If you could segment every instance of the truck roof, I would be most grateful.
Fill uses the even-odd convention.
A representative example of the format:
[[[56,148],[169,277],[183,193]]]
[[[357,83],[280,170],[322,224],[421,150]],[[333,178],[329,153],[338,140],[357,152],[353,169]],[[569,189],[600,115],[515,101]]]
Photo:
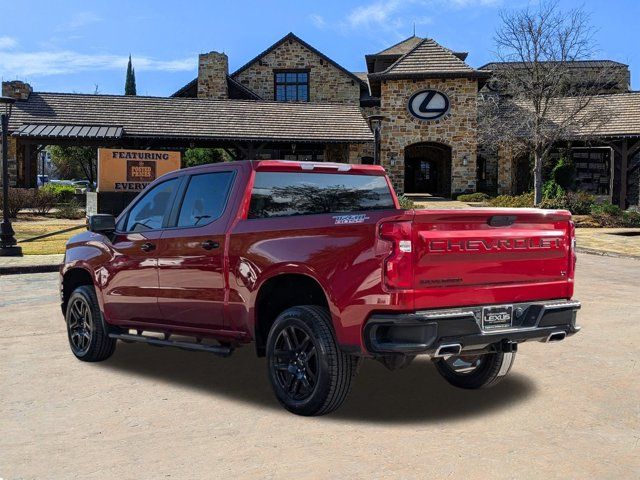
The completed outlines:
[[[292,172],[301,171],[319,173],[329,173],[334,172],[344,174],[375,175],[384,175],[385,172],[382,166],[376,165],[368,165],[328,162],[315,162],[301,161],[279,160],[236,160],[236,161],[208,164],[185,168],[179,171],[188,171],[204,169],[213,166],[237,165],[242,163],[250,165],[253,170],[260,171],[269,171]]]

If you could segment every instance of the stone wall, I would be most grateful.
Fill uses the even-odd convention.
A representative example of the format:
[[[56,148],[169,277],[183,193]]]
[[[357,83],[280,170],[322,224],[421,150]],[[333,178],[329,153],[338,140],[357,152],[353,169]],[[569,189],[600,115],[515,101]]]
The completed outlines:
[[[361,164],[363,157],[374,157],[374,142],[368,142],[366,143],[355,143],[349,145],[348,158],[348,162],[352,164]]]
[[[477,80],[461,78],[457,79],[387,80],[382,83],[381,105],[380,112],[385,118],[381,131],[381,162],[389,174],[398,193],[404,193],[404,155],[406,147],[415,143],[426,142],[437,142],[451,147],[452,165],[451,171],[452,194],[476,191],[477,119]],[[422,89],[434,89],[446,94],[450,101],[450,110],[444,117],[433,121],[425,121],[414,118],[407,110],[407,103],[412,94]]]
[[[228,59],[226,54],[213,51],[206,54],[199,54],[197,92],[198,98],[223,99],[228,99],[228,85],[227,81],[228,69]]]
[[[354,104],[359,104],[360,90],[360,84],[351,77],[296,41],[288,40],[238,74],[233,78],[266,100],[274,100],[274,70],[283,69],[309,69],[309,102],[328,102]]]

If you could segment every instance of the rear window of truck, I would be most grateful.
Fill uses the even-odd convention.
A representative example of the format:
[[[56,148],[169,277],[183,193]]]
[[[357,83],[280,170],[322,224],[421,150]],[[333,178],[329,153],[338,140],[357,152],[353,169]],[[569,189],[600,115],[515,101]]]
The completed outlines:
[[[252,192],[248,218],[263,218],[331,213],[345,213],[371,210],[396,209],[390,189],[384,176],[324,173],[268,172],[257,172]]]

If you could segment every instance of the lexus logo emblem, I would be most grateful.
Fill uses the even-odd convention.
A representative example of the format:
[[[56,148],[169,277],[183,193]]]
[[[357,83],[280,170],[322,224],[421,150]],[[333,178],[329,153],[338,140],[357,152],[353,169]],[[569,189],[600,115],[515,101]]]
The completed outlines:
[[[444,93],[434,90],[422,90],[412,95],[408,103],[408,111],[415,117],[422,120],[433,120],[438,119],[445,115],[449,110],[450,104],[448,97]]]

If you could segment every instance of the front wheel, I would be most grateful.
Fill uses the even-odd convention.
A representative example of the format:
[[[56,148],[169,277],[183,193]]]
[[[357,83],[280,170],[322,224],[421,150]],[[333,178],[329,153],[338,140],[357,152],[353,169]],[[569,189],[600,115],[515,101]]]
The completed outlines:
[[[72,352],[79,360],[93,362],[105,360],[113,354],[116,346],[116,340],[109,337],[103,321],[94,288],[87,285],[83,285],[76,288],[71,295],[68,302],[65,316],[69,343]]]
[[[299,306],[290,308],[280,314],[274,323],[268,336],[266,353],[269,379],[277,399],[288,410],[296,414],[309,416],[326,414],[338,408],[345,400],[349,391],[359,363],[358,357],[341,352],[336,343],[331,324],[330,313],[324,308],[316,306]]]
[[[452,356],[444,358],[439,358],[434,361],[436,367],[439,373],[451,384],[459,388],[472,389],[486,388],[494,386],[498,383],[507,375],[511,368],[515,359],[515,352],[495,352],[479,355],[468,355]]]

